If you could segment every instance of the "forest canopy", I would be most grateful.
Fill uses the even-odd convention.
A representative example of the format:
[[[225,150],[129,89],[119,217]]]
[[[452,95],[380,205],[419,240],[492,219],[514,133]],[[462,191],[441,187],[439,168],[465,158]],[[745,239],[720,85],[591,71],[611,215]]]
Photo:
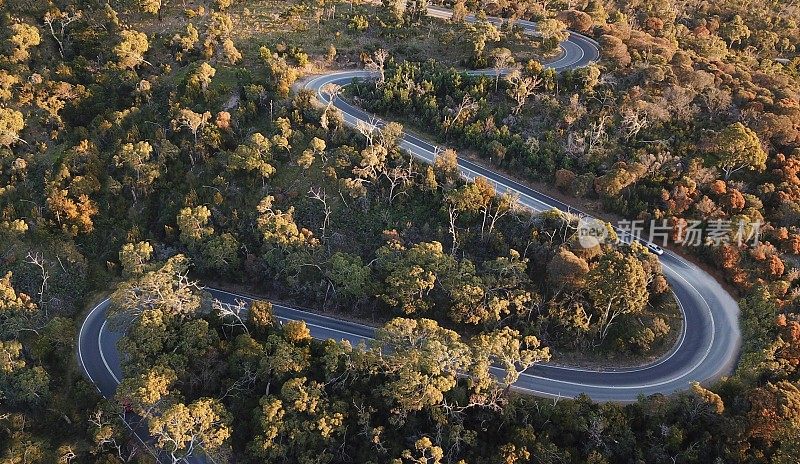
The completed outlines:
[[[0,0],[0,463],[153,462],[148,450],[129,433],[133,415],[166,459],[206,455],[218,462],[586,463],[792,463],[800,460],[800,183],[800,7],[796,2],[596,1],[219,0],[198,2],[155,0]],[[578,362],[597,367],[645,363],[670,351],[683,322],[657,256],[638,244],[582,246],[576,233],[579,217],[556,210],[532,213],[481,176],[468,182],[458,174],[458,155],[513,177],[610,221],[618,217],[666,224],[671,244],[682,241],[690,221],[758,224],[758,243],[740,244],[732,237],[673,249],[715,274],[740,301],[743,342],[740,364],[731,376],[672,395],[655,395],[630,404],[596,403],[587,398],[539,398],[510,388],[523,369],[544,362]],[[110,324],[121,333],[122,377],[114,397],[102,398],[75,360],[76,340],[88,312],[110,294]],[[393,122],[381,128],[349,128],[333,105],[321,106],[301,84],[312,74],[358,68],[373,70],[378,78],[327,91]],[[276,318],[272,301],[373,325],[377,338],[371,345],[314,339],[308,324]],[[548,67],[570,29],[598,42],[600,61],[558,73]],[[407,128],[446,146],[429,166],[410,157],[398,143]],[[217,301],[204,285],[260,295],[234,306]],[[453,9],[450,21],[426,16],[431,3]],[[540,35],[523,35],[518,20],[538,21]],[[484,69],[482,76],[466,75],[464,69]]]

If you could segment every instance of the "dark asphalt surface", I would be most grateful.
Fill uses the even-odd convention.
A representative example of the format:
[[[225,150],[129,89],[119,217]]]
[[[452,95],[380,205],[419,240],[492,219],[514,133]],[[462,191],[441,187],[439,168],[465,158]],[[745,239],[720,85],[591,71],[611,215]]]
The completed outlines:
[[[731,296],[707,273],[667,250],[661,258],[665,273],[685,316],[682,334],[674,350],[661,360],[642,368],[598,371],[544,364],[535,366],[522,374],[514,387],[519,391],[550,397],[574,397],[584,392],[597,401],[635,401],[639,395],[666,394],[689,388],[691,381],[710,382],[730,373],[735,364],[741,341],[738,323],[738,306]],[[120,359],[116,344],[121,335],[110,330],[106,321],[109,300],[104,300],[90,311],[80,330],[78,342],[78,360],[85,374],[104,397],[112,398],[121,378]],[[348,340],[354,345],[372,340],[374,328],[360,324],[274,304],[275,315],[281,320],[305,320],[314,338]],[[581,215],[579,210],[467,160],[459,159],[459,165],[466,179],[481,176],[493,182],[498,191],[516,194],[521,205],[539,211],[555,208]],[[584,66],[599,59],[599,50],[594,40],[572,32],[568,40],[560,45],[563,52],[559,58],[548,65],[557,70],[571,69]],[[306,82],[305,87],[314,91],[321,103],[328,103],[321,89],[328,84],[347,85],[355,79],[375,77],[367,71],[350,71],[319,76]],[[400,146],[420,160],[432,162],[439,147],[412,134],[405,133]],[[342,113],[346,123],[353,127],[360,121],[381,125],[383,121],[337,98],[333,103]],[[132,417],[127,420],[138,440],[152,444],[144,424]],[[249,301],[248,297],[208,288],[214,297],[225,303],[232,303],[238,299]],[[530,34],[536,34],[536,24],[526,21],[517,21]],[[432,7],[428,13],[437,17],[449,17],[448,11]],[[204,456],[197,456],[183,461],[192,464],[209,462]],[[159,456],[159,462],[171,462],[164,456]]]

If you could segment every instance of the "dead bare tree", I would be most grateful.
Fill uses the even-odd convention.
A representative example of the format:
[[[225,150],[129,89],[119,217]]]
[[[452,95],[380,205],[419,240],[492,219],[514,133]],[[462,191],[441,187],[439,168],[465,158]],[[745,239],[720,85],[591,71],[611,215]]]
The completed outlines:
[[[496,411],[501,410],[503,405],[507,402],[507,388],[501,388],[495,385],[489,388],[484,392],[470,394],[468,401],[463,404],[451,404],[445,397],[439,407],[441,407],[448,416],[455,417],[461,416],[468,410],[472,408],[478,408]]]
[[[65,449],[61,453],[58,460],[59,464],[70,464],[77,456],[77,455],[72,448],[72,446],[67,445]]]
[[[38,293],[38,301],[39,307],[43,310],[46,318],[48,313],[47,306],[48,301],[45,301],[45,294],[48,288],[48,281],[50,277],[49,271],[47,267],[47,262],[41,253],[37,252],[34,253],[29,251],[26,257],[26,262],[38,268],[40,272],[41,280],[41,284]]]
[[[324,85],[321,90],[323,95],[327,98],[327,103],[325,109],[322,114],[320,124],[323,129],[328,130],[329,118],[328,113],[334,108],[333,105],[336,99],[339,95],[341,91],[341,86],[332,83]]]
[[[456,220],[458,216],[459,212],[457,207],[453,203],[449,202],[448,204],[449,231],[452,237],[451,256],[455,256],[455,252],[457,248],[457,233]]]
[[[245,332],[249,334],[249,330],[245,322],[247,302],[238,299],[232,304],[224,303],[215,299],[213,303],[213,308],[217,313],[222,321],[224,326],[231,328],[241,327]]]
[[[515,115],[520,113],[526,102],[529,97],[534,94],[536,90],[542,82],[542,79],[538,77],[523,77],[518,71],[514,71],[507,76],[507,80],[510,86],[506,93],[517,103],[511,112]]]
[[[370,117],[369,121],[359,120],[356,124],[356,129],[361,135],[365,137],[367,142],[368,146],[373,146],[375,142],[375,136],[378,130],[378,118]]]
[[[378,73],[379,77],[376,83],[376,89],[385,82],[385,63],[389,56],[389,52],[384,49],[379,49],[374,52],[372,56],[368,58],[365,64],[366,69]]]
[[[518,204],[519,198],[519,194],[506,192],[496,197],[487,207],[486,216],[489,219],[488,236],[491,236],[496,225],[497,221],[512,211],[514,207]],[[494,208],[491,207],[493,202]],[[482,230],[482,238],[483,236],[483,228]]]
[[[237,379],[233,384],[227,388],[225,392],[219,399],[221,401],[227,397],[242,391],[250,391],[255,384],[258,378],[257,371],[249,363],[242,366],[243,372],[242,376]]]
[[[453,111],[454,113],[453,117],[446,116],[443,124],[446,134],[452,126],[460,121],[461,117],[477,108],[477,104],[469,93],[465,93],[461,101]]]
[[[328,196],[325,190],[320,187],[311,187],[309,191],[309,198],[320,202],[323,206],[324,219],[320,229],[323,240],[327,238],[326,233],[330,223],[330,218],[332,213],[332,209],[328,202]]]
[[[640,108],[626,108],[621,113],[622,118],[621,125],[624,139],[628,141],[633,138],[642,130],[648,126],[649,122],[646,114]]]
[[[400,194],[407,194],[407,191],[399,189],[408,185],[411,183],[413,175],[412,162],[410,157],[407,165],[397,166],[387,170],[382,170],[381,174],[389,181],[390,186],[388,200],[390,206]]]
[[[607,139],[606,124],[609,117],[608,115],[602,115],[598,121],[590,122],[590,127],[587,132],[588,140],[589,140],[587,153],[592,153],[593,149],[599,145],[605,140]]]
[[[72,23],[78,20],[82,17],[82,11],[72,12],[62,12],[57,9],[46,12],[43,18],[44,23],[48,28],[51,35],[58,45],[60,57],[64,58],[64,47],[63,43],[67,27]]]
[[[97,410],[89,417],[88,421],[100,430],[95,434],[97,447],[101,448],[105,446],[110,446],[115,450],[118,457],[122,462],[132,462],[137,453],[136,447],[126,450],[125,444],[117,441],[113,432],[113,422],[104,414],[102,410]]]
[[[331,115],[338,116],[336,120],[341,121],[341,115],[338,108],[336,108],[333,104],[339,96],[342,90],[341,86],[334,84],[327,84],[322,89],[322,94],[326,97],[328,101],[325,105],[325,109],[320,117],[319,122],[320,126],[324,129],[328,131],[330,122]],[[337,124],[337,130],[341,125],[342,124]]]
[[[321,92],[326,96],[328,101],[327,103],[326,110],[330,108],[335,100],[341,94],[342,87],[338,85],[333,83],[329,83],[322,87]]]

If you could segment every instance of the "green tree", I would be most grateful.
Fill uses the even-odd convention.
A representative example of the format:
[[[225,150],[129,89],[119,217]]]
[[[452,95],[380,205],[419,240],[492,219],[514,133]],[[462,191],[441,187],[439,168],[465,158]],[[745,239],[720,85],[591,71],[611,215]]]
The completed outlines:
[[[137,201],[139,194],[146,194],[151,186],[160,175],[161,171],[158,164],[151,161],[153,148],[148,141],[141,141],[136,143],[127,143],[122,146],[119,152],[114,158],[115,162],[118,167],[124,167],[133,173],[125,178],[125,183],[129,185],[135,202]]]
[[[536,363],[549,361],[550,353],[548,347],[541,347],[538,339],[533,336],[526,336],[522,337],[518,331],[507,327],[493,331],[480,334],[471,344],[473,351],[474,365],[472,369],[473,377],[478,381],[489,376],[490,366],[498,366],[502,368],[505,374],[502,383],[507,386],[513,384],[518,380],[520,373],[527,369]]]
[[[501,73],[515,63],[512,52],[508,48],[500,47],[494,49],[488,54],[495,73],[495,91],[497,91]]]
[[[195,454],[200,450],[205,453],[211,452],[222,446],[228,439],[231,433],[230,424],[231,418],[223,405],[217,400],[209,398],[201,398],[187,405],[179,403],[168,408],[161,414],[150,419],[149,424],[150,433],[156,438],[156,445],[171,455],[174,463]]]
[[[8,147],[20,140],[19,134],[24,127],[25,123],[22,113],[12,108],[0,107],[0,147]]]
[[[181,209],[177,217],[177,224],[180,231],[180,238],[183,243],[191,246],[199,244],[214,233],[214,229],[208,223],[211,216],[211,212],[205,205],[193,207],[188,207]]]
[[[171,391],[177,380],[177,375],[172,369],[162,366],[155,366],[135,376],[126,376],[119,385],[115,394],[116,398],[123,404],[130,406],[137,414],[145,418],[149,418],[159,414],[174,401]]]
[[[480,274],[476,276],[472,264],[468,261],[461,261],[457,277],[449,280],[456,281],[449,290],[452,302],[449,315],[455,322],[473,324],[488,324],[495,323],[511,313],[519,314],[526,313],[535,296],[528,290],[530,283],[526,273],[527,259],[520,259],[519,253],[512,249],[507,257],[501,257],[485,262]]]
[[[23,345],[17,340],[5,341],[0,340],[0,389],[3,393],[3,401],[18,407],[41,404],[47,400],[50,394],[50,378],[47,372],[40,366],[30,367],[23,356]]]
[[[263,186],[266,179],[274,175],[276,169],[269,163],[273,160],[271,151],[272,145],[268,138],[264,137],[261,133],[256,132],[248,139],[247,143],[239,145],[233,152],[229,152],[228,157],[228,169],[233,170],[256,171],[261,175]]]
[[[528,98],[535,93],[542,81],[539,77],[532,77],[524,76],[519,72],[512,72],[507,75],[506,80],[508,87],[506,92],[509,97],[515,101],[515,105],[512,111],[513,114],[519,114],[522,110]]]
[[[215,0],[215,2],[219,10],[225,10],[230,7],[233,3],[233,0]]]
[[[161,321],[176,319],[180,321],[194,316],[201,307],[202,299],[196,283],[189,280],[188,276],[189,260],[182,255],[176,255],[167,260],[161,267],[122,283],[111,296],[112,306],[111,314],[127,314],[137,318],[143,316],[154,317]]]
[[[330,403],[323,384],[303,377],[286,380],[280,391],[280,399],[270,396],[263,397],[260,403],[262,407],[256,411],[256,436],[250,447],[254,454],[262,459],[273,460],[287,457],[296,462],[312,462],[318,460],[329,462],[333,456],[327,450],[328,446],[339,442],[332,442],[333,437],[341,434],[344,430],[344,416],[339,406]]]
[[[203,62],[198,66],[194,70],[187,78],[187,86],[192,89],[200,92],[205,95],[212,80],[216,73],[216,69],[211,66],[206,62]]]
[[[270,49],[262,46],[259,52],[262,59],[268,67],[269,76],[272,86],[277,92],[279,96],[284,97],[288,96],[292,86],[298,76],[298,71],[288,64],[284,57],[272,53]]]
[[[423,17],[427,16],[428,8],[430,4],[430,0],[415,0],[408,4],[407,14],[414,23],[418,23]]]
[[[451,18],[451,21],[455,23],[463,23],[468,13],[466,6],[466,0],[456,0],[453,6],[453,10]]]
[[[275,320],[273,316],[272,305],[270,302],[262,300],[255,300],[249,305],[248,320],[250,324],[255,330],[255,332],[263,335],[275,325]]]
[[[368,18],[364,15],[357,14],[352,16],[347,26],[348,28],[352,30],[361,32],[367,30],[369,27],[369,23]]]
[[[230,38],[227,38],[222,41],[222,50],[223,56],[228,63],[232,65],[238,63],[242,58],[242,54],[236,47],[234,43]]]
[[[312,339],[311,334],[305,322],[301,320],[296,321],[288,321],[282,325],[282,330],[284,338],[289,342],[295,344],[303,344],[307,343]]]
[[[257,225],[263,236],[264,241],[268,244],[286,250],[292,248],[302,247],[307,244],[313,246],[318,243],[316,239],[312,237],[311,232],[306,229],[302,229],[294,222],[294,207],[290,207],[286,212],[273,208],[274,197],[268,196],[262,199],[257,208],[259,215],[257,221]]]
[[[310,334],[301,332],[305,327],[299,324],[293,324],[280,335],[272,335],[267,338],[264,354],[260,360],[257,373],[260,378],[267,381],[267,391],[269,391],[273,383],[283,382],[291,374],[301,372],[309,367],[311,359],[311,353],[308,344]],[[287,335],[291,337],[296,335],[302,339],[295,343],[286,339]],[[292,331],[299,332],[293,335]]]
[[[20,83],[20,77],[9,72],[5,70],[0,70],[0,102],[6,102],[11,100],[13,96],[13,88]]]
[[[223,233],[212,237],[203,245],[203,266],[217,271],[223,273],[232,273],[238,271],[240,260],[239,253],[241,245],[238,239],[232,234],[228,232]]]
[[[147,262],[149,262],[153,252],[153,247],[149,242],[143,241],[135,243],[127,243],[123,245],[119,253],[119,259],[125,275],[140,275],[145,271]]]
[[[437,153],[437,154],[434,160],[434,169],[439,179],[447,186],[451,185],[459,179],[460,173],[458,166],[458,160],[456,151],[451,149],[447,149]]]
[[[9,57],[12,62],[20,63],[28,60],[30,56],[29,50],[33,47],[37,46],[41,43],[41,38],[37,27],[24,23],[15,23],[10,25],[10,34],[8,38],[9,50]]]
[[[13,337],[17,338],[21,332],[30,331],[36,331],[36,328],[40,314],[37,306],[27,294],[15,290],[11,283],[12,274],[9,270],[4,276],[0,278],[0,337]]]
[[[251,453],[260,458],[267,459],[271,459],[277,456],[286,456],[286,451],[284,445],[281,441],[277,440],[284,427],[284,417],[286,413],[281,400],[271,396],[263,396],[260,401],[256,413],[255,425],[256,429],[253,439],[249,447]]]
[[[175,34],[172,39],[172,45],[179,48],[184,53],[194,50],[199,40],[199,32],[193,24],[188,23],[186,27],[186,35]]]
[[[442,448],[433,444],[429,437],[422,437],[415,442],[414,446],[414,450],[407,449],[402,452],[400,458],[392,460],[392,464],[440,464],[444,458],[444,452]]]
[[[712,150],[715,154],[715,164],[723,171],[725,180],[729,179],[731,175],[743,169],[762,172],[766,167],[767,154],[763,148],[757,134],[751,129],[739,122],[730,125],[717,134],[713,139]]]
[[[370,267],[365,265],[359,256],[343,252],[336,252],[330,258],[325,269],[325,276],[328,280],[331,289],[337,297],[345,301],[357,301],[367,296],[371,280],[371,272]]]
[[[591,269],[587,277],[587,288],[594,310],[598,317],[597,324],[599,340],[604,340],[612,323],[621,315],[642,313],[649,301],[649,293],[647,289],[647,275],[641,263],[635,256],[617,251],[611,251],[601,256],[595,267]]]
[[[692,382],[691,388],[693,393],[700,399],[707,404],[718,414],[722,414],[725,409],[724,402],[720,396],[712,391],[705,388],[697,382]]]
[[[497,42],[500,40],[501,36],[500,32],[494,24],[484,20],[478,22],[474,25],[470,25],[467,29],[470,35],[473,45],[473,57],[477,65],[483,62],[483,57],[484,51],[488,42]]]
[[[326,147],[324,140],[314,137],[309,143],[308,148],[302,152],[302,153],[296,160],[297,164],[303,168],[306,169],[310,168],[317,156],[325,151]]]
[[[218,11],[213,11],[208,22],[208,26],[206,30],[206,36],[203,42],[203,47],[202,51],[205,59],[210,59],[214,56],[215,49],[218,45],[223,44],[226,39],[230,39],[232,33],[234,29],[233,21],[229,14]]]
[[[195,144],[197,143],[198,135],[211,118],[211,113],[207,111],[203,113],[197,113],[187,108],[183,108],[178,111],[177,117],[173,120],[173,124],[178,128],[183,127],[188,129],[192,133]],[[193,151],[190,154],[192,165],[196,164],[195,163]]]
[[[383,7],[388,13],[390,18],[394,23],[395,26],[401,26],[404,21],[407,5],[407,0],[382,0]]]
[[[516,203],[514,197],[507,193],[497,195],[494,187],[485,177],[476,177],[473,182],[466,184],[460,188],[449,193],[447,199],[456,213],[464,212],[473,214],[477,213],[481,215],[481,239],[484,240],[490,237],[499,220],[510,212]]]
[[[568,38],[569,34],[564,23],[556,19],[546,19],[539,22],[537,29],[541,41],[542,47],[545,52],[550,52],[558,48],[559,44]]]
[[[149,44],[146,33],[130,30],[124,30],[120,32],[120,41],[113,49],[117,59],[117,63],[120,68],[127,69],[133,69],[137,67],[141,64],[148,62],[144,59],[144,55],[149,49]]]
[[[429,406],[441,404],[445,394],[456,386],[458,373],[465,370],[471,365],[471,353],[469,348],[454,331],[440,327],[435,321],[428,319],[411,319],[395,318],[376,332],[376,346],[388,348],[384,357],[385,369],[393,375],[392,379],[380,388],[383,394],[395,402],[405,411],[417,411]]]
[[[743,40],[749,38],[751,34],[750,30],[743,20],[741,16],[737,14],[733,19],[734,20],[723,22],[720,28],[720,35],[732,46],[735,44],[741,44]]]
[[[98,463],[110,464],[115,459],[125,460],[136,455],[138,451],[130,442],[130,431],[123,421],[119,416],[118,405],[107,402],[102,402],[99,407],[90,414],[88,420],[91,426],[88,431],[95,446],[93,451],[101,455],[105,454],[108,459],[99,458]]]
[[[418,243],[407,249],[398,242],[393,241],[377,250],[377,257],[380,267],[384,274],[384,285],[379,296],[388,305],[399,308],[406,314],[422,313],[429,309],[431,305],[425,298],[433,288],[438,278],[445,275],[449,270],[455,267],[455,262],[452,257],[443,253],[442,245],[438,242]]]
[[[586,7],[584,11],[590,15],[595,22],[602,25],[608,20],[609,16],[608,12],[603,2],[599,0],[589,0]]]
[[[139,0],[139,7],[142,12],[158,16],[159,21],[163,20],[162,15],[163,4],[162,0]]]

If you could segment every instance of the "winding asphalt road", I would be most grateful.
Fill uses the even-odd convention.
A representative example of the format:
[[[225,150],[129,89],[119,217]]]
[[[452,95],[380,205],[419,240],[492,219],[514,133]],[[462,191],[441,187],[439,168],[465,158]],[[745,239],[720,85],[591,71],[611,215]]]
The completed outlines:
[[[736,362],[741,342],[737,304],[715,279],[697,266],[667,250],[660,258],[665,273],[684,316],[684,323],[676,347],[663,358],[649,365],[637,368],[598,371],[545,364],[537,365],[522,373],[514,388],[520,391],[548,397],[574,397],[584,393],[597,401],[634,402],[640,395],[667,394],[688,389],[693,381],[709,383],[731,372]],[[108,329],[106,316],[110,303],[107,298],[90,311],[80,330],[78,342],[78,360],[85,374],[103,396],[111,399],[122,377],[120,358],[116,343],[122,335]],[[275,304],[275,316],[282,320],[305,320],[314,338],[347,340],[354,344],[372,339],[375,328]],[[585,216],[581,211],[475,163],[459,158],[458,162],[463,176],[469,179],[481,176],[492,182],[500,193],[508,192],[517,196],[521,205],[535,211],[546,211],[554,208]],[[599,48],[594,40],[571,31],[567,41],[561,44],[562,52],[559,58],[547,65],[558,71],[585,66],[599,59]],[[345,86],[357,79],[375,78],[375,73],[358,70],[321,75],[305,82],[305,88],[312,90],[322,106],[329,103],[329,94],[323,90],[330,85]],[[441,148],[410,133],[404,133],[399,145],[419,160],[431,163]],[[384,121],[334,96],[333,105],[340,110],[346,124],[353,127],[360,123],[383,125]],[[249,301],[249,297],[208,288],[214,297],[225,303],[233,303],[237,300]],[[142,425],[132,428],[138,440],[151,441]],[[429,15],[447,19],[451,12],[431,6]],[[517,21],[527,34],[536,34],[536,24],[526,21]],[[186,463],[205,462],[203,457],[190,457]],[[470,15],[466,21],[475,21]]]
[[[694,381],[709,383],[731,372],[737,360],[741,342],[738,320],[739,310],[737,303],[711,275],[666,249],[660,261],[684,317],[681,334],[673,350],[660,360],[640,368],[596,370],[542,364],[533,367],[521,375],[514,388],[539,395],[573,397],[583,393],[598,401],[635,401],[640,395],[665,394],[688,389]],[[313,92],[321,105],[333,104],[341,113],[346,124],[354,128],[357,124],[382,127],[385,121],[335,96],[338,92],[331,93],[329,89],[346,86],[356,80],[374,78],[378,75],[372,71],[356,70],[321,75],[307,81],[305,87]],[[458,164],[463,176],[470,179],[480,176],[490,181],[501,194],[507,192],[516,196],[521,205],[539,213],[554,208],[585,217],[589,215],[556,199],[466,159],[458,158]],[[572,31],[568,39],[561,44],[562,56],[547,66],[559,71],[585,66],[599,59],[599,49],[596,41]],[[410,132],[404,132],[399,146],[421,161],[431,163],[443,148]],[[517,21],[527,34],[536,35],[536,24],[528,21]],[[446,19],[451,13],[447,10],[432,8],[430,13]],[[470,73],[483,75],[487,71],[476,71]]]

